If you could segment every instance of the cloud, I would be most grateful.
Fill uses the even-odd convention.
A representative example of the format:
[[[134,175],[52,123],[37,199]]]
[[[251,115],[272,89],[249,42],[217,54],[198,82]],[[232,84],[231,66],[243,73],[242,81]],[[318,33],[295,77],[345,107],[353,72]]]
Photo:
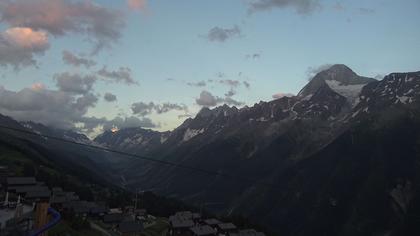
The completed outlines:
[[[151,114],[155,106],[156,105],[152,102],[148,103],[140,102],[136,102],[138,103],[133,103],[131,107],[133,114],[139,115],[141,116],[145,116]]]
[[[210,79],[206,81],[209,83],[218,83],[227,86],[231,88],[237,88],[241,86],[243,86],[248,89],[249,89],[251,85],[249,82],[245,81],[228,79],[220,79],[218,80],[214,79]],[[219,72],[219,73],[215,75],[220,78],[221,78],[225,77],[225,74]]]
[[[138,103],[133,103],[131,107],[133,114],[141,116],[145,116],[151,114],[154,110],[157,114],[161,114],[166,113],[173,110],[179,111],[183,111],[186,113],[188,112],[188,108],[186,105],[182,104],[168,103],[156,104],[153,102],[146,103],[142,102],[136,102]]]
[[[366,8],[359,8],[357,9],[358,13],[362,14],[367,15],[375,13],[375,10],[374,9]]]
[[[131,69],[127,67],[121,67],[117,70],[116,71],[112,71],[108,70],[106,66],[105,66],[97,72],[97,74],[105,78],[110,82],[123,83],[130,85],[138,84],[138,82],[133,79]]]
[[[244,102],[242,102],[235,100],[234,99],[230,97],[227,97],[225,98],[223,103],[230,105],[236,106],[240,106],[244,105]]]
[[[378,75],[374,76],[374,79],[378,80],[382,80],[386,75],[382,74],[376,74]]]
[[[309,67],[306,72],[308,80],[310,80],[317,74],[322,71],[329,69],[332,65],[333,64],[322,64],[322,65],[315,67]]]
[[[56,83],[56,85],[60,90],[60,91],[72,93],[77,94],[86,94],[92,90],[93,85],[97,80],[96,76],[90,75],[82,76],[84,75],[76,74],[71,74],[67,72],[63,73],[55,74],[53,78]]]
[[[30,28],[24,27],[13,27],[15,28],[10,28],[0,34],[0,65],[5,67],[9,66],[13,66],[15,70],[28,66],[35,66],[37,63],[33,56],[38,55],[43,55],[46,50],[50,47],[47,33],[40,31],[36,31]]]
[[[121,31],[125,24],[123,16],[119,11],[103,7],[91,1],[52,0],[33,0],[29,1],[25,0],[8,0],[3,2],[0,8],[1,22],[6,23],[13,27],[28,27],[37,30],[43,30],[55,36],[62,36],[71,33],[85,35],[90,41],[94,43],[95,47],[92,53],[96,53],[103,48],[109,47],[121,37]]]
[[[188,112],[188,109],[186,105],[182,104],[167,103],[163,103],[163,104],[158,105],[155,107],[155,111],[159,114],[165,113],[173,110],[182,111]]]
[[[260,53],[255,53],[251,54],[246,54],[245,57],[247,59],[258,59],[262,56],[261,55]]]
[[[155,128],[160,126],[159,125],[154,123],[150,118],[145,117],[139,118],[134,116],[126,117],[122,117],[118,116],[111,120],[107,120],[104,122],[98,122],[95,126],[102,125],[103,125],[103,129],[106,130],[110,130],[110,129],[115,127],[119,129],[135,127],[151,128]]]
[[[104,100],[108,102],[113,102],[117,100],[117,96],[111,93],[107,92],[106,92],[104,96]]]
[[[227,97],[231,97],[235,95],[236,93],[236,91],[232,89],[231,89],[224,95]]]
[[[187,85],[195,87],[204,87],[206,86],[206,82],[204,81],[201,81],[197,82],[187,82]]]
[[[147,6],[147,1],[145,0],[127,0],[127,4],[130,9],[137,11],[145,10]]]
[[[95,106],[97,99],[95,95],[89,93],[79,96],[66,92],[46,89],[42,86],[35,85],[30,88],[25,88],[19,91],[12,91],[8,90],[3,87],[0,87],[0,113],[14,118],[18,120],[29,121],[29,120],[38,122],[55,127],[67,129],[75,129],[75,123],[79,123],[90,108]]]
[[[96,65],[96,62],[93,60],[80,57],[77,56],[70,52],[66,50],[65,49],[62,53],[62,59],[66,64],[71,65],[77,67],[84,65],[86,68],[89,68]]]
[[[292,97],[296,95],[289,93],[277,93],[273,95],[272,96],[273,99],[278,99],[284,97]]]
[[[255,12],[271,10],[277,8],[283,9],[284,8],[291,8],[293,9],[299,14],[305,15],[310,14],[321,7],[321,5],[318,0],[254,0],[249,3],[249,7],[248,9],[249,13],[255,13]]]
[[[233,87],[237,87],[241,85],[241,81],[237,80],[226,79],[224,80],[219,80],[219,83]]]
[[[334,10],[339,11],[344,11],[345,9],[345,8],[340,2],[336,2],[332,7]]]
[[[241,36],[241,31],[239,27],[235,25],[231,28],[226,28],[216,27],[218,26],[211,28],[206,36],[205,36],[209,41],[214,42],[224,42],[227,40],[232,38]]]
[[[218,104],[223,102],[223,99],[219,97],[215,96],[214,96],[209,92],[204,90],[204,91],[201,92],[199,98],[196,99],[196,103],[201,106],[210,107],[216,106]]]
[[[237,101],[230,97],[222,98],[214,95],[207,91],[203,90],[200,94],[199,98],[196,98],[196,104],[206,107],[212,107],[221,104],[226,103],[224,104],[239,106],[244,105],[244,103],[242,102]]]
[[[35,84],[31,85],[31,89],[35,91],[37,91],[45,89],[46,87],[44,84],[40,83],[33,83]]]
[[[98,100],[97,96],[91,93],[80,95],[75,94],[58,90],[51,90],[47,89],[41,84],[35,84],[29,88],[25,88],[19,91],[12,91],[0,86],[0,114],[10,116],[19,121],[32,121],[56,128],[77,130],[82,132],[91,133],[96,129],[109,129],[113,127],[121,128],[136,127],[154,128],[160,126],[148,118],[140,118],[132,116],[128,117],[124,117],[120,115],[111,119],[86,116],[90,108],[95,107]]]

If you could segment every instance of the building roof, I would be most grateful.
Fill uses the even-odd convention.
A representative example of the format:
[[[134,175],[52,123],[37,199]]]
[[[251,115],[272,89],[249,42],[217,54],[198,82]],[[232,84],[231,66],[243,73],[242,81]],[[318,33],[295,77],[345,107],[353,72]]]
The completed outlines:
[[[108,207],[102,206],[96,206],[90,209],[90,213],[94,214],[107,213],[109,211]]]
[[[49,190],[44,190],[40,191],[35,191],[27,192],[25,198],[28,199],[50,199],[51,193]]]
[[[181,219],[176,217],[172,217],[174,218],[171,218],[170,222],[172,226],[172,228],[189,228],[193,226],[194,224],[194,222],[192,220],[188,219]]]
[[[193,219],[200,219],[201,218],[201,214],[199,213],[193,213],[192,216]]]
[[[218,224],[218,227],[222,230],[234,230],[238,228],[232,223],[220,223],[222,224]]]
[[[211,235],[215,235],[216,233],[216,231],[211,227],[207,225],[202,225],[204,226],[196,226],[189,229],[194,233],[194,235],[200,236]]]
[[[35,178],[33,177],[8,177],[6,181],[8,186],[13,185],[35,185],[37,183]]]
[[[121,222],[118,226],[118,230],[122,233],[133,233],[142,232],[144,228],[143,229],[143,224],[139,222],[132,221],[129,221],[125,222]]]
[[[208,219],[204,220],[205,224],[210,225],[217,225],[221,223],[223,223],[218,220],[213,218],[210,219]]]
[[[182,212],[176,212],[175,215],[177,218],[189,219],[192,219],[193,217],[193,213],[189,211],[184,211]]]
[[[64,192],[62,188],[60,187],[54,187],[53,186],[52,191],[54,194],[57,193],[63,193]]]
[[[34,192],[49,191],[48,187],[44,186],[34,185],[25,185],[21,186],[18,186],[13,189],[17,192],[15,193],[23,193]]]
[[[121,222],[123,218],[123,214],[121,213],[112,213],[114,214],[109,214],[105,215],[103,221],[106,223],[116,223]]]
[[[53,195],[50,200],[50,203],[53,204],[61,204],[67,202],[67,198],[64,196],[55,196]]]
[[[261,232],[258,232],[253,229],[247,229],[239,231],[239,234],[237,235],[242,236],[265,236],[265,234]]]

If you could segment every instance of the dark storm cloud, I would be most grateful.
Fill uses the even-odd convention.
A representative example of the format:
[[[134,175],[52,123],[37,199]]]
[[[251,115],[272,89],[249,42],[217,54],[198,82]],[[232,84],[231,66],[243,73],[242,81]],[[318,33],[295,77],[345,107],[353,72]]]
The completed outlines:
[[[75,55],[69,51],[65,50],[62,53],[62,58],[65,63],[69,65],[76,66],[74,67],[84,66],[87,68],[89,68],[96,65],[96,63],[94,60],[88,59]]]

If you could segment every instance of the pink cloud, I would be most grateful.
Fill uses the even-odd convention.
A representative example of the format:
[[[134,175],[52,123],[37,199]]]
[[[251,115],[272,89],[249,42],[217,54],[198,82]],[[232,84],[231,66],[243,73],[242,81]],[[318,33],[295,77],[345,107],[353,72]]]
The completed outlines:
[[[40,91],[45,89],[46,88],[44,84],[40,83],[33,83],[35,84],[31,85],[31,89],[35,91]]]
[[[0,6],[1,23],[5,23],[13,27],[27,27],[36,30],[43,30],[55,36],[62,36],[71,33],[75,33],[85,35],[95,44],[95,52],[105,47],[108,47],[120,38],[122,29],[125,24],[123,16],[119,11],[101,6],[92,1],[48,0],[17,0],[13,1],[7,1]]]
[[[4,38],[10,42],[11,43],[13,43],[19,47],[27,49],[35,49],[37,48],[42,49],[48,47],[49,43],[48,40],[48,36],[46,32],[40,31],[34,31],[33,29],[25,27],[15,27],[13,28],[7,29],[4,33]]]
[[[296,95],[289,93],[277,93],[273,95],[272,96],[273,99],[278,99],[284,97],[292,97]]]
[[[43,31],[37,31],[27,27],[14,27],[8,29],[5,31],[0,33],[0,65],[5,67],[10,66],[14,67],[16,71],[22,67],[29,66],[34,66],[38,63],[35,59],[35,55],[43,55],[45,51],[49,48],[48,34]]]
[[[135,10],[145,10],[147,6],[147,0],[127,0],[127,3],[130,9]]]

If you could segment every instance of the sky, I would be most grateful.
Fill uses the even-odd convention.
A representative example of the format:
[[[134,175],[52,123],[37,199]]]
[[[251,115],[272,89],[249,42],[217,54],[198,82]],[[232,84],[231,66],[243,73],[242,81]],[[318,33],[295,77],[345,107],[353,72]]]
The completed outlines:
[[[416,0],[347,0],[210,0],[120,0],[116,1],[94,0],[0,0],[0,113],[24,121],[29,120],[55,127],[80,131],[92,136],[110,128],[143,127],[162,131],[174,129],[186,119],[193,116],[203,107],[213,107],[225,104],[239,107],[250,106],[261,101],[269,101],[285,95],[289,96],[297,93],[317,71],[333,64],[345,64],[360,75],[380,78],[392,72],[419,71],[420,35],[418,28],[420,21],[420,1]]]

